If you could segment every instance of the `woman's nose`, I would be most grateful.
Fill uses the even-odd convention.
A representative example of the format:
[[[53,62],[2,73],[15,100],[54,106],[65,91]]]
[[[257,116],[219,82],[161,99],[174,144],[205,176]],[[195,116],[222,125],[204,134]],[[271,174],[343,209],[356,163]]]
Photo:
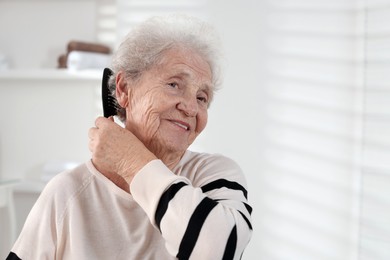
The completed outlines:
[[[197,115],[198,111],[198,105],[197,98],[195,97],[185,96],[187,97],[182,97],[176,107],[181,111],[187,116],[191,117],[195,117]]]

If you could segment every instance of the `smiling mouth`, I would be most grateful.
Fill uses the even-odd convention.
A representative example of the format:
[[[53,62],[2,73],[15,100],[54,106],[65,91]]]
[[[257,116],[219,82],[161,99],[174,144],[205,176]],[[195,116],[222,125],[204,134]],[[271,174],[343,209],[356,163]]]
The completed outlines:
[[[187,124],[176,121],[172,121],[172,119],[170,122],[187,131],[188,131],[190,127]]]

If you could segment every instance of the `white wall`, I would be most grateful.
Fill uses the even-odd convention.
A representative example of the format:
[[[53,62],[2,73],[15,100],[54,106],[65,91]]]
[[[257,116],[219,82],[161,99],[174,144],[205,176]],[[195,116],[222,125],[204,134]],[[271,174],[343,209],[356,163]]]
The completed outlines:
[[[41,178],[46,163],[57,161],[82,162],[91,157],[88,148],[88,129],[93,125],[95,117],[100,114],[99,105],[96,101],[100,95],[100,75],[85,79],[75,76],[73,79],[70,75],[56,76],[58,74],[50,70],[42,72],[36,72],[35,76],[29,76],[21,72],[14,77],[4,77],[0,74],[0,116],[1,120],[0,139],[0,177],[8,179]]]
[[[24,69],[39,68],[53,68],[57,67],[57,58],[66,51],[67,43],[71,40],[95,41],[96,37],[96,14],[95,10],[96,6],[95,1],[91,0],[76,1],[72,0],[68,1],[47,0],[27,1],[12,1],[2,0],[0,4],[0,54],[5,54],[9,60],[10,68]]]

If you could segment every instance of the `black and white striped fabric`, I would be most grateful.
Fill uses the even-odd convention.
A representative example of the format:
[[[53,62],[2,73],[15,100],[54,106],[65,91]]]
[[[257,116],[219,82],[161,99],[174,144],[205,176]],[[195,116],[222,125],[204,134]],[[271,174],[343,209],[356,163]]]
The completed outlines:
[[[236,163],[223,156],[191,152],[187,151],[179,163],[172,171],[159,160],[151,161],[138,172],[130,185],[131,195],[118,187],[110,180],[96,170],[91,161],[81,165],[72,170],[56,175],[46,186],[30,213],[20,235],[10,253],[8,260],[21,259],[154,259],[162,260],[185,259],[241,259],[243,252],[251,237],[252,232],[251,215],[252,210],[248,203],[248,193],[244,176]]]

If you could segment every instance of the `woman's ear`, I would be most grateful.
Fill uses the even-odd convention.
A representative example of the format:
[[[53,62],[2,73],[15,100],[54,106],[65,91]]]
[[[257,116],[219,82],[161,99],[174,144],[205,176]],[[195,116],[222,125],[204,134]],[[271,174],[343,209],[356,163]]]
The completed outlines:
[[[125,74],[123,71],[119,71],[116,77],[116,97],[119,105],[123,108],[127,107],[128,103],[129,103],[128,96],[128,84],[126,79]]]

